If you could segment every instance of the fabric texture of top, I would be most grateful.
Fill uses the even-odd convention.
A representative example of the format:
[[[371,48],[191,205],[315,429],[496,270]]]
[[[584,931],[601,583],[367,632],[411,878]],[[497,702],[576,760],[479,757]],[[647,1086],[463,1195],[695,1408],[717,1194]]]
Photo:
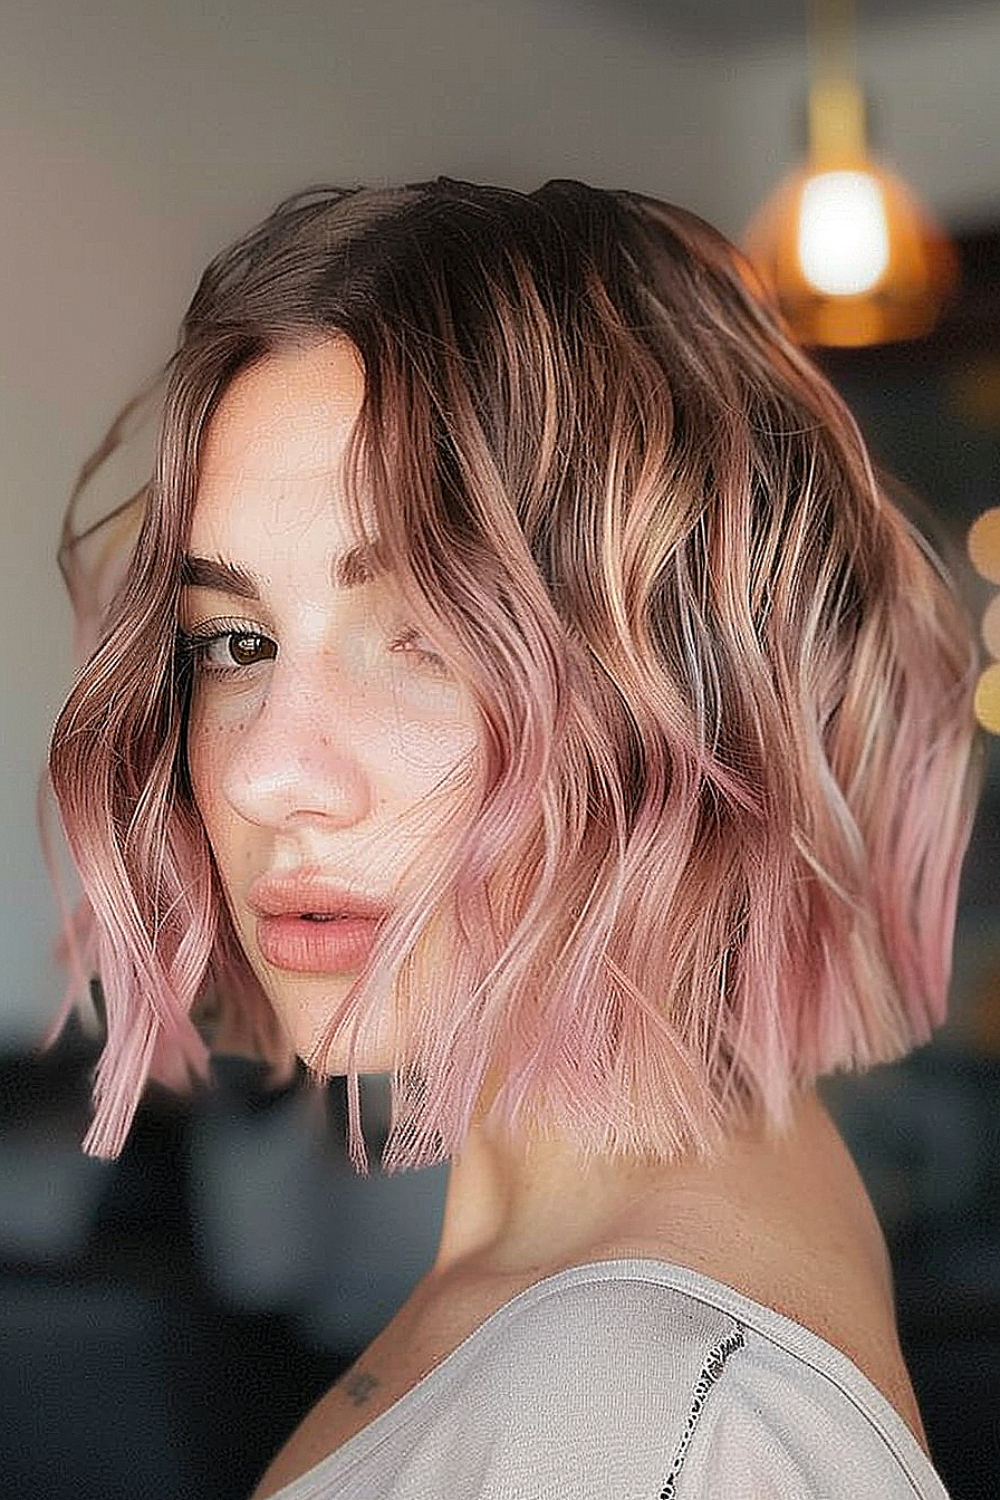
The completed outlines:
[[[801,1324],[690,1268],[654,1260],[624,1259],[570,1267],[533,1285],[501,1307],[405,1394],[324,1460],[280,1490],[273,1500],[948,1500],[942,1481],[900,1414],[845,1354]]]

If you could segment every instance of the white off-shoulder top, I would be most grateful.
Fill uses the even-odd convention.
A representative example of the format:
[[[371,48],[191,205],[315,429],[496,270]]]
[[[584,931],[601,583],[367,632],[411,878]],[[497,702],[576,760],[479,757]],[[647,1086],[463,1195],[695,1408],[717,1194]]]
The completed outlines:
[[[426,1376],[331,1455],[278,1492],[281,1500],[948,1500],[943,1483],[905,1421],[847,1355],[799,1323],[692,1269],[655,1260],[621,1259],[571,1267],[536,1283],[502,1306]]]

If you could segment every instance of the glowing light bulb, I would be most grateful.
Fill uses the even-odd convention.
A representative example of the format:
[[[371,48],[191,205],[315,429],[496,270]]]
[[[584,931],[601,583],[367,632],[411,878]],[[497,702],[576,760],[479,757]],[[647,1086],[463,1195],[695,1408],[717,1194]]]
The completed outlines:
[[[852,296],[871,291],[884,275],[889,264],[889,231],[884,197],[876,179],[866,171],[826,171],[808,178],[803,187],[798,230],[798,255],[804,278],[819,292],[832,296]]]

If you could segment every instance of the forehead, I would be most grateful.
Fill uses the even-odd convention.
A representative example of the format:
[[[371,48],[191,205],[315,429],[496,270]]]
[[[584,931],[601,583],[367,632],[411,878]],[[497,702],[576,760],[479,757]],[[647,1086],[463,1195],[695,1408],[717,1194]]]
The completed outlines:
[[[308,486],[328,491],[339,483],[341,461],[364,396],[364,377],[359,358],[350,343],[333,341],[271,354],[239,373],[225,390],[207,426],[200,445],[195,518],[223,510],[235,500],[270,493],[277,499],[291,486],[304,495]]]
[[[265,455],[279,442],[315,441],[317,427],[344,441],[357,415],[364,394],[364,376],[359,354],[347,340],[327,340],[270,353],[238,372],[225,390],[210,421],[203,442],[203,461],[216,463],[235,446],[242,450],[248,447]]]

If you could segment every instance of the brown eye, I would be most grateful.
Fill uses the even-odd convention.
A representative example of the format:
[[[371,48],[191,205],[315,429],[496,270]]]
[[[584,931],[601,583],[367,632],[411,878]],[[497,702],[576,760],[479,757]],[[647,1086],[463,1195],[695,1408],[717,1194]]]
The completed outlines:
[[[196,632],[180,632],[178,641],[181,658],[190,661],[198,675],[209,675],[222,678],[229,676],[236,677],[266,660],[273,659],[277,653],[276,643],[260,631],[243,627],[236,629],[225,629],[226,621],[218,621],[214,630],[207,626]]]
[[[228,642],[229,653],[234,663],[240,666],[253,665],[257,660],[273,658],[275,654],[274,644],[261,635],[250,633],[233,634],[223,638]]]

